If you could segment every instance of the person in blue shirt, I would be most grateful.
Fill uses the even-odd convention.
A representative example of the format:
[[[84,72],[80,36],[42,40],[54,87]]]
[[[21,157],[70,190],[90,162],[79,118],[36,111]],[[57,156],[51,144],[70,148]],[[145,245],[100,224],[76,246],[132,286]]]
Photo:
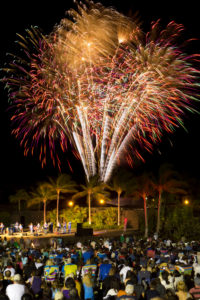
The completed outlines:
[[[112,265],[106,257],[103,261],[104,262],[100,264],[99,271],[99,280],[102,281],[109,275],[109,272],[112,266]]]
[[[69,221],[68,224],[68,233],[71,233],[71,221]]]
[[[87,249],[86,247],[82,253],[82,254],[84,265],[87,261],[87,259],[88,261],[91,257],[92,259],[93,253],[92,249]]]

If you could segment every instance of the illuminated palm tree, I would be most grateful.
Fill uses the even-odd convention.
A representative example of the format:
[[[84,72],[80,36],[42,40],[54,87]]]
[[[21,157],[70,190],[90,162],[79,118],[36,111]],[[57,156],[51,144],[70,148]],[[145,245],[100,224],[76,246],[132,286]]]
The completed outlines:
[[[43,182],[45,183],[39,183],[35,190],[30,193],[30,199],[27,205],[28,207],[32,206],[41,202],[43,202],[44,214],[44,218],[43,216],[44,225],[46,222],[46,209],[47,201],[50,200],[55,200],[56,198],[55,194],[52,194],[52,192],[51,187],[49,183]]]
[[[120,224],[121,217],[120,210],[120,198],[123,192],[125,192],[129,190],[132,177],[132,174],[124,170],[119,170],[119,171],[115,173],[108,185],[107,188],[112,191],[114,191],[117,193],[117,197],[118,215],[118,223],[117,221],[118,227]]]
[[[49,179],[50,183],[50,187],[53,193],[54,191],[56,192],[57,206],[57,214],[56,219],[57,225],[59,222],[59,209],[60,193],[72,193],[77,192],[76,185],[77,184],[73,181],[71,179],[70,175],[66,174],[60,174],[56,179],[50,178]]]
[[[89,181],[86,181],[86,184],[80,186],[82,190],[74,195],[72,198],[73,200],[87,196],[88,208],[88,221],[91,226],[91,201],[92,199],[96,199],[98,200],[103,198],[104,200],[107,196],[107,192],[104,190],[106,186],[105,184],[98,181],[98,177],[97,176],[91,177]]]
[[[146,239],[148,236],[148,218],[147,201],[149,196],[153,194],[153,190],[152,183],[151,179],[152,175],[147,173],[145,173],[140,176],[133,178],[130,191],[129,190],[129,194],[133,196],[137,199],[143,199],[144,208],[145,224],[145,233],[144,235]]]
[[[28,193],[25,189],[21,189],[17,190],[15,194],[9,196],[9,199],[11,203],[18,203],[18,209],[19,215],[20,217],[21,211],[21,201],[28,201],[30,197]]]

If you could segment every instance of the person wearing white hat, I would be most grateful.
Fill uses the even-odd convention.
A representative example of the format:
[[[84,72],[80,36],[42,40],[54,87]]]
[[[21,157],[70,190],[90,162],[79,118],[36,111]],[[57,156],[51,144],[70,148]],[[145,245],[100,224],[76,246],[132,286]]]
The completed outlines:
[[[21,282],[21,275],[19,274],[15,274],[13,278],[13,284],[9,284],[6,289],[6,295],[8,296],[9,300],[21,300],[21,297],[26,293],[28,293],[28,291],[27,287],[23,284]]]

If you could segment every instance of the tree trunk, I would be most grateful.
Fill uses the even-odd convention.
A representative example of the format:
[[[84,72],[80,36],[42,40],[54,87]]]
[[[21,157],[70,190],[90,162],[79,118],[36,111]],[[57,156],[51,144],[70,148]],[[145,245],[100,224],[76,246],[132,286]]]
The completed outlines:
[[[58,189],[57,194],[57,219],[56,217],[57,221],[57,225],[58,227],[59,219],[59,198],[60,192]]]
[[[148,236],[148,217],[147,208],[146,199],[146,195],[143,195],[144,206],[144,210],[145,222],[145,232],[144,237],[147,238]]]
[[[46,222],[46,200],[43,201],[44,205],[44,225]]]
[[[118,192],[118,226],[120,226],[120,216],[121,218],[120,213],[120,194],[122,194]]]
[[[157,221],[157,225],[156,230],[157,236],[159,234],[160,226],[160,219],[161,207],[161,203],[162,201],[161,196],[162,192],[160,191],[159,191],[158,206]]]
[[[92,194],[88,193],[88,207],[89,221],[89,225],[91,225],[91,195]]]

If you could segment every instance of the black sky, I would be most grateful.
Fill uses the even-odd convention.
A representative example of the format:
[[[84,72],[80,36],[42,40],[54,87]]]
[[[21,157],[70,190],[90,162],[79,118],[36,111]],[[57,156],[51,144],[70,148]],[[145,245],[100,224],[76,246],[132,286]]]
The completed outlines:
[[[59,23],[61,18],[65,17],[65,11],[74,5],[72,0],[64,1],[56,1],[37,0],[33,1],[26,1],[26,5],[21,1],[6,2],[1,10],[0,27],[1,32],[0,63],[1,68],[7,60],[6,52],[15,52],[15,47],[16,33],[24,34],[26,29],[33,25],[39,26],[45,34],[50,33],[54,25]],[[47,175],[55,175],[58,171],[51,167],[42,170],[38,157],[31,157],[25,158],[23,154],[23,149],[19,147],[19,142],[11,136],[10,122],[6,110],[8,106],[7,95],[1,83],[0,88],[1,97],[0,116],[0,133],[1,137],[0,158],[0,164],[2,179],[0,183],[0,201],[4,201],[8,191],[12,191],[16,188],[25,187],[41,179],[45,179]],[[199,139],[200,117],[199,115],[188,114],[185,120],[185,124],[189,132],[187,132],[180,128],[170,137],[171,143],[168,138],[164,138],[164,142],[159,146],[155,147],[154,155],[150,156],[146,155],[146,164],[140,164],[135,167],[143,169],[148,168],[155,168],[161,163],[167,161],[174,163],[181,172],[185,172],[192,176],[200,177],[200,147]],[[111,5],[121,12],[128,14],[138,11],[145,32],[149,30],[151,21],[161,19],[165,25],[173,20],[184,25],[186,29],[184,36],[187,38],[200,38],[200,27],[199,10],[197,6],[197,1],[192,0],[185,3],[185,1],[159,1],[161,2],[139,0],[141,1],[115,0],[105,0],[101,2],[107,6]],[[70,153],[68,153],[72,165],[74,169],[74,177],[78,173],[79,179],[85,176],[82,169],[81,163],[72,158]],[[193,52],[200,53],[200,42],[193,42]],[[63,172],[70,172],[65,159],[63,162],[64,167]],[[199,103],[196,108],[199,109]]]

